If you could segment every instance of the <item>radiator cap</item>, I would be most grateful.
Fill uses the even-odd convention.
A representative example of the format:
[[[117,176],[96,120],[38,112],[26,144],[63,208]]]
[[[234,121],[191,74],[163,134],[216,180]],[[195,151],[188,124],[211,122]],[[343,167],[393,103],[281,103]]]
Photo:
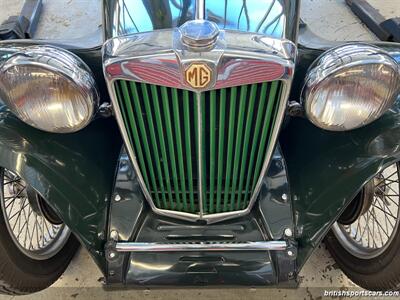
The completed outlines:
[[[190,48],[207,48],[213,46],[216,42],[220,31],[217,25],[213,22],[206,20],[191,20],[183,24],[179,29],[181,36],[181,40],[183,44]]]

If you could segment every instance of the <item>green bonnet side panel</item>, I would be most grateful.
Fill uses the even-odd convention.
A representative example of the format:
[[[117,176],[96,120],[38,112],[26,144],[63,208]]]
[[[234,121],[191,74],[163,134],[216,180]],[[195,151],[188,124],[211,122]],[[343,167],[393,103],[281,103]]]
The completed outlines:
[[[104,242],[109,200],[114,180],[114,174],[118,156],[122,143],[116,123],[113,119],[98,119],[82,131],[72,134],[53,134],[42,132],[24,124],[15,117],[0,102],[0,166],[13,170],[21,176],[42,195],[59,214],[72,231],[89,251],[104,273],[105,267],[105,261],[102,253]]]

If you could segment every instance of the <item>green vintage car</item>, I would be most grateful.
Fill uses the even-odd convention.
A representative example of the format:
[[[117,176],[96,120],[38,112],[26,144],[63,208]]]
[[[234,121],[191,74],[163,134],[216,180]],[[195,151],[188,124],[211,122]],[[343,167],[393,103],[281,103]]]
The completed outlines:
[[[0,219],[0,291],[11,294],[25,294],[47,288],[62,274],[80,245],[86,248],[104,275],[106,285],[161,286],[297,286],[297,276],[310,255],[323,239],[340,268],[357,284],[372,291],[398,289],[400,285],[399,171],[400,145],[400,45],[393,43],[332,43],[318,37],[299,21],[299,0],[212,1],[208,0],[103,0],[103,44],[93,47],[71,41],[7,40],[0,43],[0,200],[2,213]]]

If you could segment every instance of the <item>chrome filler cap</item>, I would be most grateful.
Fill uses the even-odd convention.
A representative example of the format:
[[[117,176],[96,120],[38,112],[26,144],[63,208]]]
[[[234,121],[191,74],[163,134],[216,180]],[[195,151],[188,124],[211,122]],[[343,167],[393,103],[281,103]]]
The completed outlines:
[[[219,33],[219,29],[217,25],[213,22],[206,20],[191,20],[183,24],[179,29],[181,36],[181,40],[183,44],[190,48],[206,48],[212,46],[216,43]]]

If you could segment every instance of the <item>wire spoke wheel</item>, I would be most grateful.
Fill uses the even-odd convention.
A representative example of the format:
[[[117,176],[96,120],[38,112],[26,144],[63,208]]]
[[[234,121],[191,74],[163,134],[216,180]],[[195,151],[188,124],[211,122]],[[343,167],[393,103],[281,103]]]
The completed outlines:
[[[21,252],[30,258],[36,260],[45,260],[50,258],[57,254],[63,247],[68,240],[70,235],[70,230],[62,223],[51,222],[42,209],[42,205],[48,205],[42,203],[43,199],[26,184],[23,179],[14,173],[6,169],[0,169],[0,201],[5,223],[12,239]]]
[[[400,211],[399,207],[400,199],[399,193],[400,189],[399,178],[399,164],[393,164],[376,175],[367,185],[373,186],[373,189],[368,198],[363,200],[363,208],[359,213],[355,221],[350,224],[341,224],[339,220],[332,228],[334,234],[342,246],[351,254],[361,259],[371,259],[379,256],[389,247],[396,235],[398,228],[399,230]]]

